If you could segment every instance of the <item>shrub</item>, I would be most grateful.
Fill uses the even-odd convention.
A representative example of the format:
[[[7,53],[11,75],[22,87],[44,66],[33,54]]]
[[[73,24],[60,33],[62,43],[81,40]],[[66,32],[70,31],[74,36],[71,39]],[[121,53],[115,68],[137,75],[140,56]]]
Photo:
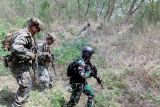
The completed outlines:
[[[3,63],[3,61],[1,61],[0,64],[1,69],[0,70],[0,76],[6,76],[11,74],[10,70],[8,69],[10,68],[6,68]]]
[[[7,98],[10,94],[9,95],[9,90],[8,86],[4,85],[6,86],[3,86],[3,87],[0,93],[1,93],[1,97],[3,98]]]
[[[61,47],[57,48],[54,49],[54,53],[56,57],[55,57],[59,64],[65,64],[75,59],[76,58],[80,57],[81,52],[81,48],[85,45],[87,44],[87,39],[86,39],[82,38],[84,39],[80,39],[77,41],[67,41],[69,40],[63,41],[63,42]]]
[[[37,91],[31,91],[30,94],[29,100],[30,98],[30,100],[28,104],[29,106],[28,107],[32,106],[37,107],[50,107],[51,106],[49,100],[50,102],[49,97],[50,96],[44,93],[41,93],[36,90]]]
[[[98,107],[119,107],[118,104],[115,99],[117,96],[117,94],[118,90],[114,90],[112,91],[101,91],[95,98],[95,106]]]
[[[63,106],[65,102],[64,93],[59,90],[56,90],[51,96],[51,103],[52,107],[62,107]]]

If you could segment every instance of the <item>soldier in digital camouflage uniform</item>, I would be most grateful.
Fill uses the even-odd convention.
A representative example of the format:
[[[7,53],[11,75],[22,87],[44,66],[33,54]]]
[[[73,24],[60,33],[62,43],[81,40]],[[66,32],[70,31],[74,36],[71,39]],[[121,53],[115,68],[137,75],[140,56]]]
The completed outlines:
[[[36,56],[37,55],[32,52],[32,46],[33,48],[36,44],[34,37],[35,35],[36,34],[42,30],[43,23],[38,19],[36,18],[32,18],[27,21],[28,26],[26,28],[22,29],[21,28],[18,32],[14,33],[12,40],[11,50],[11,54],[13,58],[12,59],[12,63],[11,68],[10,66],[11,71],[16,79],[19,86],[18,90],[14,98],[14,100],[11,106],[14,107],[21,107],[25,102],[29,96],[29,91],[31,90],[32,86],[32,82],[29,71],[30,69],[30,61],[35,59]]]
[[[53,61],[52,57],[54,56],[52,55],[50,46],[54,43],[55,39],[55,36],[53,34],[49,33],[48,34],[47,32],[45,41],[38,43],[38,52],[39,50],[38,54],[39,52],[38,59],[38,78],[40,87],[42,91],[46,88],[51,88],[52,86],[52,78],[53,78],[50,70],[49,69],[50,62]]]
[[[88,46],[87,46],[82,49],[82,58],[80,59],[78,59],[69,65],[68,68],[67,74],[70,78],[70,83],[72,87],[72,94],[70,98],[70,100],[67,105],[67,107],[72,107],[76,105],[79,101],[81,94],[84,93],[88,96],[87,107],[93,107],[93,103],[94,95],[95,95],[93,90],[91,86],[87,83],[87,78],[89,78],[93,76],[93,77],[98,79],[98,81],[101,81],[99,77],[97,76],[99,75],[93,75],[93,72],[91,68],[91,64],[90,59],[92,55],[94,52],[92,48]]]

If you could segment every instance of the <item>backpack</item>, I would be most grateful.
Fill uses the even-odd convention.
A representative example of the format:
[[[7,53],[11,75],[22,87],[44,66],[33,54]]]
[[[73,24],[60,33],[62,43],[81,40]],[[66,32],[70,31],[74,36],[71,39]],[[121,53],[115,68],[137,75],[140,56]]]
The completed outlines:
[[[78,60],[76,60],[69,64],[67,70],[67,76],[69,77],[73,77],[75,74],[79,65],[78,62],[79,58]]]
[[[14,30],[10,31],[2,41],[2,49],[5,51],[10,51],[11,47],[12,40],[14,33],[18,30]]]

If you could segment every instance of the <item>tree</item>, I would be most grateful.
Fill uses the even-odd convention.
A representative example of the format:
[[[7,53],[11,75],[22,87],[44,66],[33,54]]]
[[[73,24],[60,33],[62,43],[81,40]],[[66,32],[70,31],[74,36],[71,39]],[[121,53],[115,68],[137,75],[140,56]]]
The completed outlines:
[[[97,22],[98,22],[103,19],[101,19],[102,17],[103,11],[107,2],[107,0],[105,0],[101,2],[100,1],[102,0],[96,0],[96,10]]]
[[[128,23],[135,12],[137,11],[144,1],[145,0],[141,0],[137,6],[136,7],[136,3],[139,1],[137,0],[133,0],[131,4],[127,13],[127,15],[125,21],[126,25]]]
[[[108,7],[106,12],[104,16],[104,21],[108,20],[107,21],[108,23],[111,19],[111,17],[113,13],[115,7],[116,1],[117,0],[109,0],[109,3],[108,1],[107,7]]]
[[[89,12],[90,4],[91,1],[89,0],[88,1],[86,12],[86,17],[87,17]]]

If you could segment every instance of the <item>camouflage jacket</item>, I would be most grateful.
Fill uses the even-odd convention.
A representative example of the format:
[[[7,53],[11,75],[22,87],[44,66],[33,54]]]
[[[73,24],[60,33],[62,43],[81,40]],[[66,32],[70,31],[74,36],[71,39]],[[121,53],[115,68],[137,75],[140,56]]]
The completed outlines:
[[[43,42],[39,42],[38,45],[38,63],[44,65],[48,65],[48,62],[52,61],[51,60],[51,49],[49,45],[47,43]]]
[[[86,79],[91,77],[92,75],[91,76],[91,71],[90,66],[85,63],[83,59],[79,59],[81,60],[76,61],[78,66],[76,68],[74,72],[72,72],[73,74],[70,79],[70,83],[86,83],[87,82]]]
[[[36,46],[34,45],[36,44],[34,39],[31,34],[28,30],[27,28],[23,28],[25,29],[20,29],[18,32],[14,33],[12,40],[11,51],[11,53],[14,53],[18,58],[18,59],[26,61],[30,61],[29,60],[31,57],[32,51],[32,47]]]

